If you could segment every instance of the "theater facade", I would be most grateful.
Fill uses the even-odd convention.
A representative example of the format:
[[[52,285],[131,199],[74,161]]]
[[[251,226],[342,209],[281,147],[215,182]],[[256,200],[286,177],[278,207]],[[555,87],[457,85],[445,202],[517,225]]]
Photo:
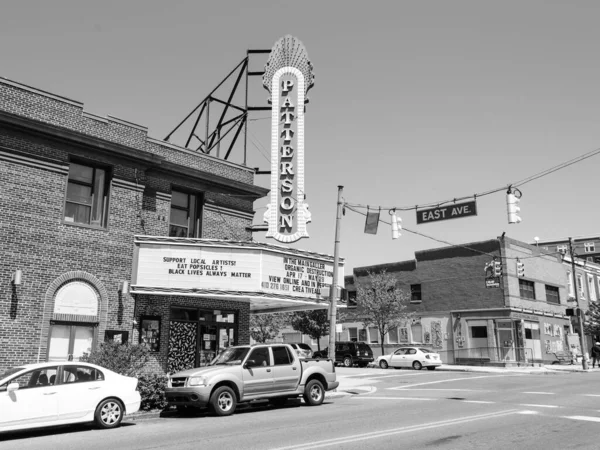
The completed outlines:
[[[13,81],[0,78],[0,284],[3,294],[0,304],[0,371],[19,364],[56,360],[75,360],[107,339],[148,345],[152,353],[152,368],[156,371],[169,372],[206,363],[216,351],[229,345],[250,343],[249,318],[252,314],[328,307],[320,292],[323,285],[332,283],[333,257],[276,245],[255,243],[252,239],[253,202],[268,195],[269,190],[255,184],[254,169],[149,137],[147,128],[112,116],[102,117],[86,112],[82,103]],[[339,278],[343,280],[343,266]]]

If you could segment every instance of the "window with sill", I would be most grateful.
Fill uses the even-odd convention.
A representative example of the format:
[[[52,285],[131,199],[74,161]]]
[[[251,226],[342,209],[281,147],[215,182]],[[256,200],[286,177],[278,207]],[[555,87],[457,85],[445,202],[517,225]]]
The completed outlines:
[[[558,245],[557,247],[557,251],[563,254],[566,254],[567,250],[567,245]]]
[[[581,274],[577,274],[577,287],[579,295],[581,299],[585,299],[585,293],[583,285],[583,278]]]
[[[546,301],[549,303],[560,304],[559,289],[558,287],[547,285],[545,285],[546,297]]]
[[[593,242],[588,242],[584,243],[584,251],[587,253],[594,253],[595,251],[595,243]]]
[[[422,300],[422,295],[421,284],[412,284],[410,285],[411,293],[411,302],[421,302]]]
[[[173,189],[172,191],[169,234],[170,237],[201,238],[202,210],[202,203],[203,199],[202,195],[183,192]]]
[[[357,291],[347,291],[348,293],[348,299],[347,308],[356,308],[357,306]]]
[[[519,279],[519,285],[520,295],[522,298],[535,299],[535,297],[534,282],[522,279]]]
[[[104,168],[72,162],[69,167],[69,172],[64,215],[64,221],[72,223],[101,227],[107,227],[108,207],[108,197],[110,181],[108,171]]]
[[[590,301],[595,301],[597,300],[597,296],[595,286],[594,279],[593,275],[590,274],[586,274],[587,278],[588,286],[588,290],[590,298],[589,297]]]

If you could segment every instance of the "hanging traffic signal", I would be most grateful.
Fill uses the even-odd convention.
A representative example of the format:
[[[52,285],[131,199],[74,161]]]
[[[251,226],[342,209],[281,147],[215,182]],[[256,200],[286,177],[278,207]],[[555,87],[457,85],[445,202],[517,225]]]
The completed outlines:
[[[520,262],[521,261],[517,259],[516,266],[517,264],[517,273],[518,277],[524,277],[525,275],[525,270],[524,263]]]
[[[518,205],[520,201],[521,196],[521,192],[517,189],[513,189],[509,188],[507,192],[506,200],[507,204],[508,222],[510,224],[514,223],[518,223],[522,221],[521,217],[517,214],[520,212],[520,208]]]
[[[493,262],[494,266],[494,276],[497,277],[498,277],[502,276],[502,263],[499,261],[495,261]]]
[[[398,239],[401,234],[399,231],[402,229],[402,219],[396,215],[396,212],[394,208],[393,210],[389,211],[391,218],[392,239]]]

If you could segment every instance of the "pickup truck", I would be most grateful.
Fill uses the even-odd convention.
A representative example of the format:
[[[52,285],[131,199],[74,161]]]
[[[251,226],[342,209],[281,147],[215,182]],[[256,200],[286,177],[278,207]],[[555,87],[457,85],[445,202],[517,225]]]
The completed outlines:
[[[186,370],[169,376],[166,398],[169,405],[182,409],[193,407],[209,407],[217,416],[225,416],[233,414],[238,403],[264,399],[277,406],[281,406],[290,398],[302,396],[307,405],[314,406],[319,405],[324,401],[325,391],[336,389],[339,384],[336,380],[335,367],[331,360],[300,359],[289,344],[255,344],[229,347],[212,360],[208,366]]]

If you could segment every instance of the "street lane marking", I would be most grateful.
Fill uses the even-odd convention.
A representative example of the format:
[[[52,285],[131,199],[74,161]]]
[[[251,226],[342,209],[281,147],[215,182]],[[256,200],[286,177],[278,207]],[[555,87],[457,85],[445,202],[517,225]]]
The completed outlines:
[[[534,415],[541,414],[537,411],[526,410],[518,412],[518,414],[529,415]]]
[[[374,432],[364,433],[338,438],[328,439],[278,448],[277,450],[291,450],[310,449],[333,446],[365,440],[378,438],[418,431],[471,422],[481,420],[501,417],[516,414],[519,410],[513,409],[503,411],[459,418],[424,424],[402,427]]]
[[[533,407],[548,408],[560,408],[560,406],[552,405],[531,404],[518,404],[521,406]]]
[[[464,400],[464,403],[468,403],[485,404],[494,404],[497,402],[489,401],[484,401],[468,400]]]
[[[443,391],[464,392],[495,392],[493,391],[481,389],[471,389],[449,388],[441,389],[419,388],[414,388],[416,389],[411,389],[411,391]],[[392,389],[394,388],[390,388],[388,389]]]
[[[600,395],[598,394],[583,394],[581,395],[592,397],[600,397]]]
[[[391,388],[387,388],[393,390],[399,390],[406,389],[412,387],[432,384],[436,384],[455,381],[471,380],[475,379],[492,378],[500,377],[513,376],[512,374],[510,375],[489,375],[485,376],[469,377],[450,379],[440,380],[428,382],[412,384],[413,385],[402,386]]]
[[[376,376],[368,377],[368,379],[377,379],[386,378],[399,377],[414,376],[414,374],[400,374],[396,375],[390,375]]]
[[[430,398],[408,397],[385,397],[365,396],[355,396],[350,398],[354,399],[371,400],[371,399],[376,400],[420,400],[425,401],[440,400],[438,399],[434,398]]]
[[[563,418],[571,419],[574,420],[578,420],[596,422],[600,422],[600,418],[599,417],[581,416],[563,416]]]
[[[554,395],[554,393],[550,392],[523,392],[523,394],[529,394],[546,395]]]

